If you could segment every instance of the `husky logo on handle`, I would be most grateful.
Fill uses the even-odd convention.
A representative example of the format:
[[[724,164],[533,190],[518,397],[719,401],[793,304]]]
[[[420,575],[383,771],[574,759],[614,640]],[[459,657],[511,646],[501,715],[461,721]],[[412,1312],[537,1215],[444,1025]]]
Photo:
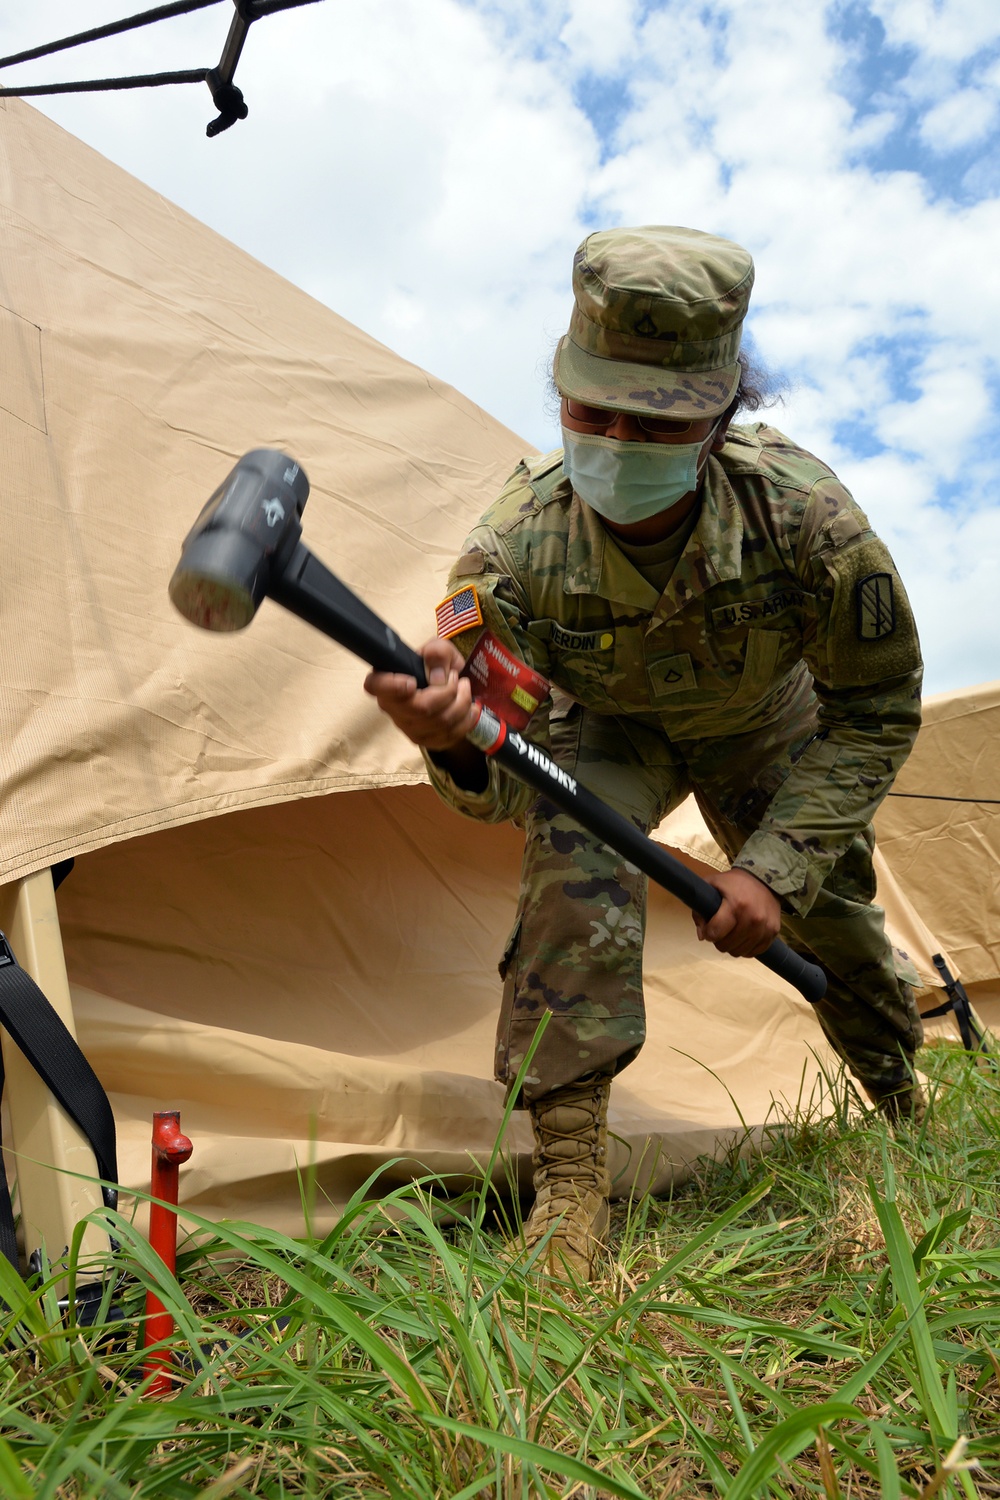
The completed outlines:
[[[261,507],[264,513],[268,526],[272,528],[285,518],[285,510],[279,499],[275,497],[261,503]]]

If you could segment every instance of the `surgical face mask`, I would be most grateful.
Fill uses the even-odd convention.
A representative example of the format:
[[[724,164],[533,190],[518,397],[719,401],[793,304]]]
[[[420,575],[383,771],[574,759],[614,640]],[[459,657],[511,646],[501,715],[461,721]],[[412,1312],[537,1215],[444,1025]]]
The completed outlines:
[[[717,422],[709,436],[690,444],[627,442],[602,436],[576,433],[563,427],[564,449],[564,471],[579,497],[606,519],[621,524],[639,522],[668,509],[683,497],[697,488],[699,480],[699,458],[719,426]]]

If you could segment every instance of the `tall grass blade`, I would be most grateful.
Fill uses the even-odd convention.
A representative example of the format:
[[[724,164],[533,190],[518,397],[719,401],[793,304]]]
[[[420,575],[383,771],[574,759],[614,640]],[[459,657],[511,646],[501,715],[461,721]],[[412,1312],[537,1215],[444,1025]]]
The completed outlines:
[[[438,1415],[428,1415],[426,1419],[430,1425],[442,1428],[462,1437],[476,1441],[491,1449],[510,1454],[523,1462],[544,1470],[549,1470],[575,1482],[594,1485],[603,1495],[615,1496],[617,1500],[649,1500],[649,1496],[627,1481],[613,1476],[569,1455],[546,1448],[537,1443]]]
[[[895,1202],[881,1198],[873,1181],[869,1179],[870,1193],[884,1237],[892,1275],[893,1288],[907,1314],[910,1340],[916,1367],[914,1374],[923,1407],[939,1439],[950,1444],[958,1437],[956,1405],[942,1388],[936,1358],[914,1263],[914,1250]]]
[[[867,1423],[867,1417],[856,1407],[845,1402],[831,1401],[798,1411],[783,1420],[764,1437],[751,1457],[741,1468],[726,1492],[726,1500],[751,1500],[759,1488],[768,1483],[777,1472],[781,1463],[792,1459],[813,1439],[821,1427],[830,1422],[845,1420]]]

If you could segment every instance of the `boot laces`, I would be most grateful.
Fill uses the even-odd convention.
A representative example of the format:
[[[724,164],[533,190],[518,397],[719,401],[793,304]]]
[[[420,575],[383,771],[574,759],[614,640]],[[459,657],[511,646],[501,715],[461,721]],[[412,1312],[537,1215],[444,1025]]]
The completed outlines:
[[[548,1179],[565,1179],[600,1192],[604,1190],[604,1175],[606,1171],[606,1149],[603,1138],[602,1126],[608,1091],[607,1083],[601,1082],[585,1090],[577,1086],[554,1093],[532,1109],[536,1138],[534,1166],[544,1170]]]

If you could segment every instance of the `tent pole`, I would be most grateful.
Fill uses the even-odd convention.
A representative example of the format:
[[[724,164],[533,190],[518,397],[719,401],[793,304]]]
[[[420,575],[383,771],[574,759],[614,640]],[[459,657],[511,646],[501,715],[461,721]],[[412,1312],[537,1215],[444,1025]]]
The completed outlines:
[[[87,1136],[65,1112],[6,1031],[0,1030],[7,1099],[25,1258],[29,1266],[42,1248],[53,1270],[58,1268],[78,1221],[104,1208],[95,1156]],[[8,936],[22,968],[37,983],[75,1040],[73,1012],[51,872],[47,869],[0,887],[0,927]],[[108,1251],[107,1231],[89,1223],[83,1236],[77,1280],[85,1280],[88,1266],[94,1267],[95,1280]]]

